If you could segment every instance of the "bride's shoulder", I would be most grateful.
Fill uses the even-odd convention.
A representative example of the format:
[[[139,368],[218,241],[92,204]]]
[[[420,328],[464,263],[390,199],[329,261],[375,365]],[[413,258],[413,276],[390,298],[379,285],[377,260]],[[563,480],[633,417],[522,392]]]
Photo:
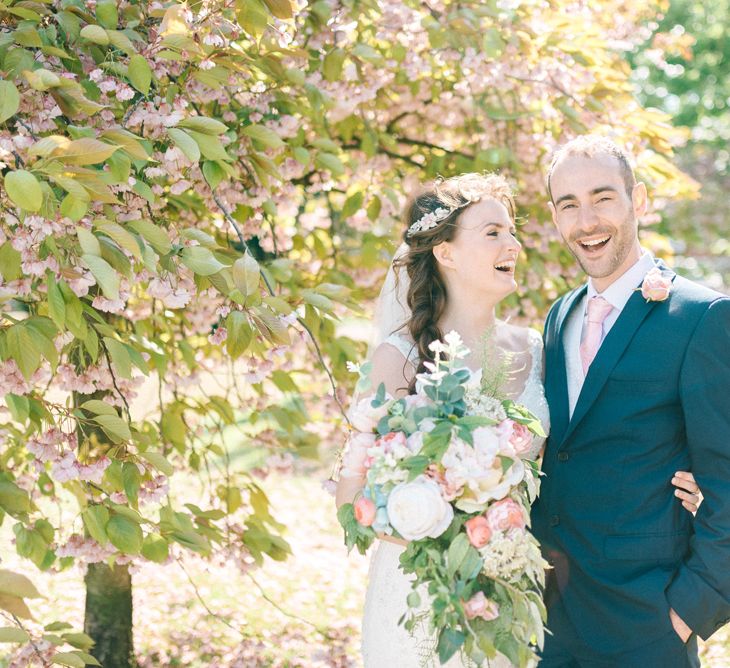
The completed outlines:
[[[384,363],[398,362],[403,358],[413,364],[418,356],[418,352],[417,347],[413,341],[408,335],[401,333],[394,333],[383,340],[375,349],[373,353],[373,361],[377,360]]]
[[[540,332],[534,328],[516,325],[503,321],[498,321],[502,336],[507,341],[513,345],[515,349],[528,347],[542,342],[542,336]]]

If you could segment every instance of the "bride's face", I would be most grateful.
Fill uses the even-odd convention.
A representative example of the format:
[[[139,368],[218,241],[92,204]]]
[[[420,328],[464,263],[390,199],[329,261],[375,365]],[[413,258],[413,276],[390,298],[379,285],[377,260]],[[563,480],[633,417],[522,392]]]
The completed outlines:
[[[434,252],[448,286],[458,292],[483,292],[498,300],[513,292],[517,286],[515,279],[515,266],[521,245],[515,236],[516,228],[505,206],[496,200],[489,198],[470,205],[460,217],[457,230],[453,239],[434,248]]]

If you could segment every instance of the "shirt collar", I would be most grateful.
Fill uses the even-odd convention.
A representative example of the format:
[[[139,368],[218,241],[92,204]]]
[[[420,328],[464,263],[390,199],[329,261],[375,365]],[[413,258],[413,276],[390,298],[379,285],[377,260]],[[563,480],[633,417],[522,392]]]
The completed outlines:
[[[621,312],[636,288],[641,282],[645,276],[655,265],[654,259],[649,251],[642,249],[643,253],[637,262],[633,265],[620,277],[601,293],[597,292],[592,279],[589,279],[586,303],[590,299],[599,294],[611,304],[616,309]]]

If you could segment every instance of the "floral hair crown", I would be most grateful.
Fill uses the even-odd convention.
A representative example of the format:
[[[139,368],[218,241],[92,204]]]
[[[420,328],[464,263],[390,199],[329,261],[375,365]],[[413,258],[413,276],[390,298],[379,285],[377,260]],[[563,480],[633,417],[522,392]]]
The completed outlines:
[[[430,230],[438,225],[442,221],[449,217],[455,211],[480,200],[479,196],[473,196],[469,197],[461,194],[466,197],[466,202],[458,206],[451,208],[440,207],[430,212],[425,214],[409,227],[405,235],[409,237],[419,232]]]

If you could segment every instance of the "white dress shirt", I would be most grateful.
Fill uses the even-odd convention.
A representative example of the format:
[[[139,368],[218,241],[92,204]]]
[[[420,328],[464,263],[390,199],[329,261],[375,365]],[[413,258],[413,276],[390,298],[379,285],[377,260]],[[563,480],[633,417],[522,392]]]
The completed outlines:
[[[612,305],[613,309],[603,321],[601,344],[617,320],[626,304],[645,276],[655,265],[653,256],[645,249],[638,261],[601,293],[596,290],[592,279],[588,279],[588,291],[579,304],[574,307],[565,325],[563,338],[566,358],[566,371],[568,384],[569,412],[571,419],[582,389],[584,377],[580,354],[580,345],[585,334],[588,300],[599,294]]]

